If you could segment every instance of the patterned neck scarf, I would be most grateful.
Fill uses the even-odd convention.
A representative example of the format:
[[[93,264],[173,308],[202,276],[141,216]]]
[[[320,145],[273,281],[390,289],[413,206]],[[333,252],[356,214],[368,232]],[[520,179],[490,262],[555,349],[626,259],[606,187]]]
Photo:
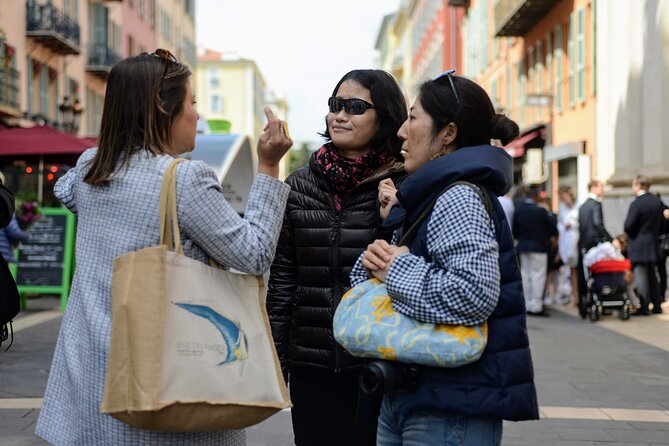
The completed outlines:
[[[388,157],[387,152],[378,152],[372,149],[366,154],[353,159],[347,158],[339,154],[332,143],[324,144],[316,153],[315,160],[317,165],[332,185],[334,190],[333,202],[336,210],[341,211],[342,200],[346,195],[352,191],[354,187],[368,177],[377,169],[387,161]]]

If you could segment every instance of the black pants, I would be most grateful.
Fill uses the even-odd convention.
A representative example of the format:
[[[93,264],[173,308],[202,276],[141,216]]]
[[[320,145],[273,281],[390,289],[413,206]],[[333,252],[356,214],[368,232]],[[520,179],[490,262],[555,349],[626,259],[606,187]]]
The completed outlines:
[[[659,282],[660,288],[659,287],[660,298],[660,302],[664,302],[665,298],[665,295],[667,287],[667,268],[666,264],[667,258],[666,256],[661,256],[657,264],[659,278]]]
[[[331,371],[308,367],[291,367],[289,380],[290,394],[293,405],[292,412],[292,419],[296,445],[301,446],[353,445],[372,446],[376,444],[376,434],[381,398],[369,396],[359,389],[358,372],[335,373]]]
[[[641,263],[635,263],[633,266],[636,287],[640,297],[641,303],[641,311],[646,314],[649,310],[649,305],[653,303],[653,312],[657,313],[661,311],[661,301],[659,291],[659,283],[656,271],[657,262],[643,262]]]
[[[586,314],[585,304],[587,295],[587,282],[585,277],[583,261],[584,254],[585,250],[579,249],[578,258],[577,272],[578,280],[578,304],[579,312],[583,318]]]

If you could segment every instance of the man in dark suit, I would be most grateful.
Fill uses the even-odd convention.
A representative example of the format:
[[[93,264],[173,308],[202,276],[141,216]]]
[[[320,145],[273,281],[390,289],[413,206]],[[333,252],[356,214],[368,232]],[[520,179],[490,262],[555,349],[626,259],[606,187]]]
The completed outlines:
[[[625,231],[629,237],[628,256],[633,266],[635,281],[641,300],[641,314],[649,314],[649,305],[652,304],[652,313],[658,314],[662,312],[656,268],[659,252],[658,239],[662,231],[664,222],[664,206],[661,200],[654,194],[648,192],[651,184],[649,177],[641,175],[634,177],[632,183],[632,188],[637,197],[630,205],[624,226]]]
[[[579,300],[579,308],[582,316],[585,317],[585,299],[587,287],[584,272],[583,261],[583,257],[586,252],[593,247],[602,242],[611,241],[612,238],[606,229],[603,222],[603,215],[601,202],[604,195],[604,182],[593,178],[588,185],[589,192],[587,200],[582,203],[579,209],[579,240],[578,244],[579,252],[578,266]]]
[[[555,218],[551,216],[547,210],[537,205],[538,190],[532,186],[527,192],[527,197],[521,205],[515,209],[513,224],[513,233],[518,242],[516,248],[519,254],[523,287],[526,303],[526,307],[528,315],[547,315],[543,307],[543,297],[545,286],[548,261],[548,254],[552,237],[558,234]]]

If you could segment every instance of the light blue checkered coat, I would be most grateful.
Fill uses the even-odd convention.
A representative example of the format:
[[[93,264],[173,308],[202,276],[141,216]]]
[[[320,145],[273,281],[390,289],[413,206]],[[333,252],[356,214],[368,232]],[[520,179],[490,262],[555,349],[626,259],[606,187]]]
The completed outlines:
[[[168,156],[152,157],[144,153],[134,154],[128,169],[118,171],[108,186],[94,187],[83,182],[88,160],[94,155],[96,149],[90,149],[83,154],[76,166],[57,182],[54,193],[62,203],[78,215],[76,246],[76,268],[68,304],[61,327],[42,408],[35,433],[55,445],[244,445],[244,430],[231,430],[214,433],[182,434],[168,434],[135,429],[98,412],[102,396],[110,336],[110,306],[112,261],[116,256],[159,244],[158,207],[163,172],[173,158]],[[177,197],[178,215],[185,255],[206,262],[210,257],[222,264],[252,274],[262,274],[269,268],[275,252],[286,202],[290,188],[281,182],[265,175],[258,175],[253,185],[243,219],[239,217],[226,201],[213,171],[201,161],[188,161],[177,166]]]

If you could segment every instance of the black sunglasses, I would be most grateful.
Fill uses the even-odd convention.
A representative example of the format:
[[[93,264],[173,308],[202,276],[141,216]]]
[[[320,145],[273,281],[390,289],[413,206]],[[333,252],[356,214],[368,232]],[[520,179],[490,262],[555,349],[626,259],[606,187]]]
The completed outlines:
[[[361,115],[365,113],[367,109],[375,109],[375,106],[364,100],[356,98],[344,99],[333,96],[328,99],[328,104],[330,112],[337,113],[344,109],[346,113],[353,115]]]
[[[169,67],[170,62],[177,63],[177,59],[169,50],[158,48],[150,55],[160,58],[164,63],[164,68],[163,73],[161,79],[161,85],[167,73],[168,65]]]
[[[459,107],[460,105],[460,101],[459,96],[454,83],[452,76],[455,72],[457,70],[453,69],[451,69],[444,72],[433,79],[433,81],[436,81],[444,77],[447,77],[455,97],[458,104]]]

